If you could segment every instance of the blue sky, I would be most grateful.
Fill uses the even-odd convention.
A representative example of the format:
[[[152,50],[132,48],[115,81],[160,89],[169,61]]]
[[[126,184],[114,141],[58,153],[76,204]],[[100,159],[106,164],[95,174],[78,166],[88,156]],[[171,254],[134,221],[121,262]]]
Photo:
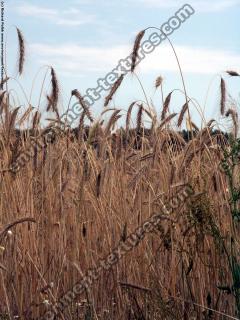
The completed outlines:
[[[6,27],[8,35],[7,50],[9,74],[16,77],[16,65],[17,39],[12,25],[17,25],[25,35],[27,52],[25,70],[23,76],[19,79],[29,97],[34,77],[42,65],[52,65],[55,69],[59,79],[61,90],[61,106],[62,110],[66,109],[71,90],[77,88],[83,95],[89,87],[96,87],[96,82],[99,77],[103,77],[117,65],[118,60],[128,55],[131,51],[136,34],[141,30],[149,26],[160,26],[170,18],[185,3],[178,0],[128,0],[116,1],[74,0],[24,1],[10,0],[5,4],[6,14]],[[240,0],[199,1],[193,0],[188,2],[196,11],[171,37],[179,57],[183,71],[188,94],[197,99],[203,109],[208,88],[210,93],[205,106],[205,115],[208,120],[213,117],[219,119],[219,76],[225,70],[230,68],[240,72],[240,45],[239,30]],[[164,90],[165,96],[172,90],[177,88],[182,89],[181,79],[171,49],[167,43],[162,43],[154,52],[146,57],[137,68],[137,72],[148,95],[152,99],[157,110],[161,111],[161,99],[160,92],[155,92],[154,85],[155,80],[160,74],[164,79]],[[128,75],[113,101],[111,105],[124,109],[134,100],[145,98],[137,81],[132,75]],[[33,106],[37,106],[45,71],[42,67],[35,83],[32,102]],[[225,76],[230,94],[237,99],[239,95],[240,80]],[[184,102],[181,93],[175,93],[171,105],[171,111],[178,112]],[[93,106],[93,112],[99,114],[103,109],[103,99]],[[20,89],[14,84],[21,104],[25,103]],[[43,89],[44,95],[49,89],[50,80],[48,76]],[[199,124],[199,118],[196,111],[192,108],[193,119]],[[46,100],[42,99],[42,111]]]

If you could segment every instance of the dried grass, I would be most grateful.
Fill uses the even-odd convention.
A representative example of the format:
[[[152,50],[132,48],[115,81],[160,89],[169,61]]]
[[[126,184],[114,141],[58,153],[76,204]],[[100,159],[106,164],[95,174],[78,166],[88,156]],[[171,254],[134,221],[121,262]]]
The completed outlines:
[[[196,131],[190,135],[186,131],[178,132],[170,128],[177,113],[168,114],[172,91],[165,100],[160,123],[152,130],[145,126],[143,119],[145,112],[153,122],[155,113],[135,101],[128,107],[125,126],[120,128],[120,109],[107,109],[112,112],[103,130],[103,119],[94,120],[87,105],[77,89],[71,93],[76,97],[83,108],[77,128],[56,133],[56,139],[46,144],[48,128],[43,132],[40,127],[41,114],[36,110],[32,117],[33,107],[29,105],[18,122],[19,107],[13,109],[8,98],[9,92],[5,91],[0,98],[2,112],[0,144],[1,153],[0,214],[0,266],[1,272],[0,295],[0,316],[4,319],[38,319],[88,271],[94,273],[93,269],[120,244],[127,248],[129,241],[138,244],[133,250],[129,250],[114,267],[104,270],[92,285],[61,311],[59,318],[70,320],[81,319],[147,319],[217,319],[235,318],[235,299],[231,292],[227,294],[220,288],[225,285],[232,286],[232,276],[229,270],[229,260],[224,250],[239,250],[239,229],[233,231],[233,221],[228,201],[229,193],[226,176],[220,168],[220,163],[224,156],[223,148],[229,149],[228,141],[221,132],[214,136],[212,119],[201,129],[192,123]],[[171,213],[140,241],[136,236],[129,237],[133,231],[153,214],[162,214],[167,208]],[[28,157],[24,152],[31,143],[36,132],[40,134],[38,142],[45,146],[36,151],[36,144],[31,150],[28,161],[15,174],[8,169],[20,155]],[[52,92],[49,96],[49,110],[57,111],[59,88],[55,72],[51,69]],[[182,202],[174,203],[176,194],[182,197],[184,188],[188,184],[194,187],[194,193]],[[132,69],[135,70],[137,54],[144,32],[140,32],[135,42]],[[225,114],[232,119],[236,136],[238,129],[237,112],[231,107]],[[185,103],[179,115],[177,125],[181,126],[187,107]],[[31,115],[30,128],[19,130],[15,127],[29,120]],[[222,111],[225,110],[225,87],[221,85]],[[130,129],[132,115],[137,120]],[[161,78],[156,81],[156,89],[161,85]],[[91,121],[89,127],[85,123],[86,117]],[[139,107],[133,115],[134,104]],[[173,204],[165,209],[162,204]],[[116,86],[110,97],[109,102],[116,91]]]

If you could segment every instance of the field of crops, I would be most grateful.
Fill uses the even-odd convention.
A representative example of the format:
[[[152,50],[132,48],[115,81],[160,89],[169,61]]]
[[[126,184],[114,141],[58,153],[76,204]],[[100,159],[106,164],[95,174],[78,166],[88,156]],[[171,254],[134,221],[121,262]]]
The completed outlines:
[[[225,133],[219,130],[219,124],[213,119],[203,120],[200,126],[192,122],[189,107],[194,102],[186,96],[186,101],[179,114],[171,112],[171,93],[163,97],[160,115],[149,101],[134,101],[127,109],[126,113],[111,106],[111,101],[125,77],[119,77],[106,98],[101,117],[96,118],[78,90],[74,89],[71,94],[71,100],[80,104],[81,112],[77,128],[72,128],[62,121],[58,107],[59,87],[56,71],[49,66],[49,74],[51,78],[51,91],[46,98],[46,110],[51,112],[51,119],[45,120],[45,129],[41,124],[41,110],[30,105],[24,109],[13,100],[8,74],[1,84],[0,103],[1,122],[0,153],[0,319],[102,319],[107,320],[134,319],[138,320],[177,319],[238,319],[240,315],[240,210],[239,206],[240,192],[239,175],[240,143],[238,139],[238,117],[235,106],[228,105],[224,76],[219,80],[220,113],[232,123],[232,132]],[[25,42],[21,31],[17,29],[19,44],[18,70],[21,76],[25,60]],[[132,72],[135,72],[138,50],[143,34],[136,36],[132,54]],[[160,76],[155,82],[156,90],[161,91],[163,81]],[[234,71],[227,71],[228,75],[235,77],[240,76]]]

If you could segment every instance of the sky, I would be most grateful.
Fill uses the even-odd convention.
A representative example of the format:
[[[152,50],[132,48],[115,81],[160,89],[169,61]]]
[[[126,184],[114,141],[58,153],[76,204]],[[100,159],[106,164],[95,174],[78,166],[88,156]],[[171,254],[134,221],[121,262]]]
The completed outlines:
[[[45,97],[50,89],[50,81],[49,72],[46,76],[46,65],[51,65],[55,70],[59,81],[61,94],[60,107],[62,111],[66,110],[72,89],[78,89],[83,96],[87,89],[96,87],[97,79],[104,76],[117,66],[119,60],[126,57],[131,52],[136,34],[141,30],[151,26],[159,27],[175,14],[175,12],[186,3],[178,0],[124,0],[120,1],[100,0],[55,0],[29,1],[7,0],[5,4],[5,25],[7,41],[7,59],[8,73],[19,81],[27,97],[31,97],[31,104],[37,108],[41,96],[40,104],[41,112],[45,112],[46,101]],[[215,1],[193,0],[188,2],[196,12],[176,30],[170,37],[178,56],[183,73],[188,95],[197,100],[207,121],[212,118],[219,119],[220,85],[220,77],[223,76],[226,81],[229,94],[235,99],[239,99],[240,80],[236,78],[231,78],[223,72],[230,69],[240,72],[240,43],[239,30],[240,0],[221,0]],[[159,115],[162,107],[160,90],[154,90],[155,79],[159,76],[163,77],[163,91],[165,96],[174,89],[183,89],[178,67],[171,48],[167,42],[163,42],[137,66],[136,73],[141,82],[142,87],[134,75],[128,74],[110,105],[125,110],[133,100],[144,100],[143,87],[148,99],[152,101]],[[17,38],[14,26],[20,28],[26,41],[26,60],[24,72],[20,78],[17,74]],[[183,94],[176,90],[173,95],[170,107],[171,112],[179,112],[184,102]],[[20,86],[14,80],[12,84],[17,102],[26,107],[26,99]],[[104,97],[92,106],[93,113],[97,115],[103,111]],[[194,121],[199,125],[201,121],[199,114],[193,104],[190,109]]]

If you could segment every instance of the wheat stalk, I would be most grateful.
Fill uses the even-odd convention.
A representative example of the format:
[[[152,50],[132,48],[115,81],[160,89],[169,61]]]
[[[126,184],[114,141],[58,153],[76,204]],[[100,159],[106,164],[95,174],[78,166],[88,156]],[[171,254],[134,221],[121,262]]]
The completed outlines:
[[[161,129],[169,122],[178,114],[176,113],[172,113],[174,114],[171,114],[166,118],[162,121],[159,127],[159,129]]]
[[[136,65],[136,61],[138,56],[138,52],[142,38],[144,37],[145,31],[146,30],[141,30],[143,31],[140,31],[137,35],[135,40],[133,49],[132,54],[131,73],[132,72],[134,72]]]
[[[226,71],[227,75],[228,73],[229,75],[234,77],[235,76],[240,76],[240,74],[238,72],[231,70]]]
[[[95,121],[94,120],[92,116],[88,106],[87,105],[84,99],[80,93],[77,89],[73,89],[75,90],[72,90],[72,96],[75,96],[78,100],[84,111],[87,117],[90,121],[91,122]]]
[[[59,86],[56,74],[54,69],[51,66],[51,84],[52,88],[51,95],[49,96],[47,96],[48,102],[47,111],[49,111],[51,110],[56,113],[56,114],[59,120],[59,115],[57,105],[58,107],[59,93]]]
[[[177,126],[180,127],[181,125],[185,114],[188,109],[188,103],[185,103],[182,108],[179,116]]]
[[[169,109],[169,105],[171,100],[172,92],[170,92],[166,98],[163,105],[163,109],[162,111],[161,118],[162,122],[164,120]]]
[[[25,43],[23,35],[20,29],[18,28],[16,28],[18,37],[19,50],[18,65],[18,71],[20,75],[23,73],[23,69],[25,58]]]
[[[112,100],[113,96],[116,92],[120,86],[124,78],[124,77],[123,73],[117,80],[112,87],[110,91],[110,92],[105,99],[104,106],[105,107],[107,107],[110,101]]]
[[[226,86],[225,82],[223,78],[221,78],[221,82],[220,86],[221,90],[221,96],[220,109],[221,115],[224,115],[225,111],[226,99]]]

